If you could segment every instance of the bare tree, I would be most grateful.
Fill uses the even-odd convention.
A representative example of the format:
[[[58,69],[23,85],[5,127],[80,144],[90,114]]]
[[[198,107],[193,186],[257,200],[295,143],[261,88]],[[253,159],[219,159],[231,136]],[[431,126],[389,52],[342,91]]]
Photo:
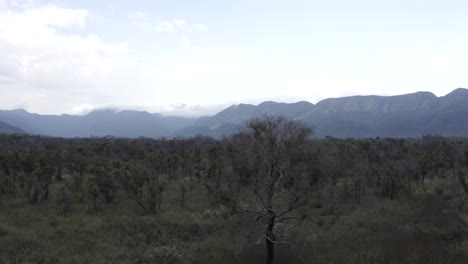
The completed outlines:
[[[122,171],[119,178],[121,184],[130,196],[136,201],[143,211],[144,213],[155,214],[158,208],[160,210],[162,198],[162,194],[165,189],[165,184],[160,181],[158,172],[156,169],[152,170],[142,162],[133,162],[122,167]]]
[[[295,210],[306,204],[305,184],[307,180],[306,173],[307,157],[305,149],[308,138],[311,133],[310,129],[297,122],[287,120],[283,117],[263,116],[262,117],[250,120],[247,124],[248,130],[244,137],[244,144],[236,143],[237,147],[243,149],[240,153],[249,155],[249,162],[233,165],[244,172],[248,171],[248,177],[243,180],[243,187],[250,192],[254,198],[243,202],[243,210],[258,215],[256,219],[264,221],[266,226],[265,233],[262,237],[265,241],[267,250],[266,264],[273,263],[275,244],[286,242],[278,240],[275,231],[275,225],[293,220],[301,220],[294,214]]]

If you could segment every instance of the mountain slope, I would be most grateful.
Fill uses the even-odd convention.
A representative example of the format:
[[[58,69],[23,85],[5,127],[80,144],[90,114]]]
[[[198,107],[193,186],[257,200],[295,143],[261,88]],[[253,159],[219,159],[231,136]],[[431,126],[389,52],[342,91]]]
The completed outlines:
[[[302,122],[314,128],[314,136],[319,137],[331,136],[336,137],[418,137],[425,134],[440,134],[446,136],[468,136],[468,89],[459,88],[443,97],[438,97],[429,92],[419,92],[410,94],[393,96],[354,96],[339,98],[330,98],[319,102],[315,105],[305,102],[290,104],[265,102],[257,106],[249,105],[242,105],[232,106],[211,117],[207,117],[196,122],[196,126],[189,128],[184,128],[185,136],[189,130],[193,133],[206,135],[211,134],[216,134],[216,130],[223,124],[230,124],[240,126],[247,120],[263,113],[270,114],[279,114]]]
[[[4,122],[0,121],[0,134],[23,134],[26,132],[21,129],[8,124]]]
[[[110,110],[102,110],[94,111],[84,116],[66,115],[44,115],[32,114],[22,110],[15,110],[11,111],[0,111],[0,119],[31,133],[35,134],[62,137],[79,137],[102,136],[110,135],[120,137],[171,137],[175,131],[185,127],[193,125],[194,119],[174,117],[166,117],[159,114],[152,114],[141,111],[122,111],[118,112]]]
[[[270,115],[281,115],[291,119],[293,119],[305,112],[313,109],[314,105],[308,102],[303,101],[295,103],[282,103],[267,101],[256,106],[248,104],[244,104],[234,105],[210,117],[205,117],[201,118],[195,122],[195,126],[189,129],[195,133],[206,134],[202,131],[211,131],[216,134],[219,132],[213,132],[224,124],[229,124],[236,128],[244,124],[246,120],[265,114]]]

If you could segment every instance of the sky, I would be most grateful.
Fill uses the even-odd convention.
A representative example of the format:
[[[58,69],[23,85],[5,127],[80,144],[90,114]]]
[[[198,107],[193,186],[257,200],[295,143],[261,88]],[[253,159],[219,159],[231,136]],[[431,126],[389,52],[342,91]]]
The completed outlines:
[[[428,90],[440,97],[459,87],[468,88],[468,0],[400,0],[386,1],[364,0],[287,0],[98,0],[63,1],[29,0],[0,0],[0,109],[22,109],[41,114],[81,114],[100,108],[134,109],[180,116],[198,116],[212,114],[232,104],[245,103],[257,104],[268,99],[281,102],[309,101],[315,103],[325,98],[355,95],[395,95]]]

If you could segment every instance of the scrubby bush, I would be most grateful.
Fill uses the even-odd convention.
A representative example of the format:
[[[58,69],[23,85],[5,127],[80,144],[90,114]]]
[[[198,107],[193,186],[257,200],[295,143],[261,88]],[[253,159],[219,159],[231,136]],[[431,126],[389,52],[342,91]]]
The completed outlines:
[[[143,264],[177,264],[182,263],[182,258],[183,256],[180,250],[179,250],[174,246],[163,246],[159,247],[151,247],[145,251],[142,257],[136,263]]]

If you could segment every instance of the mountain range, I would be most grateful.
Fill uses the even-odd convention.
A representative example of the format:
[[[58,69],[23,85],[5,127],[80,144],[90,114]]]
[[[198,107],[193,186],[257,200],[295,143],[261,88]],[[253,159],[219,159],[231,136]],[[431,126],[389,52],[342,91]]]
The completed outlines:
[[[393,96],[355,96],[325,99],[315,104],[304,101],[293,103],[281,103],[269,101],[257,105],[245,104],[233,105],[212,116],[193,118],[174,117],[140,111],[131,111],[97,110],[85,115],[43,115],[33,114],[23,110],[0,110],[0,133],[26,133],[60,137],[89,137],[93,136],[140,137],[188,137],[198,135],[203,135],[217,138],[237,132],[244,126],[246,120],[265,114],[272,115],[281,115],[313,127],[315,137],[378,137],[419,137],[426,134],[437,134],[445,136],[468,137],[468,89],[459,88],[444,96],[439,97],[429,92],[422,92]]]
[[[13,126],[4,122],[0,121],[0,133],[7,134],[23,134],[26,132],[21,129]]]

